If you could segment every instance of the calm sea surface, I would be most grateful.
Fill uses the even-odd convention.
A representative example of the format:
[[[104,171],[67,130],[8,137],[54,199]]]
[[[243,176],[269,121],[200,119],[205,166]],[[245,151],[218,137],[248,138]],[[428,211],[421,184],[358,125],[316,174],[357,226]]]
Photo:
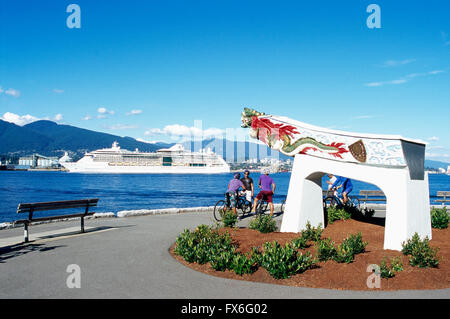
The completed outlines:
[[[121,210],[142,209],[195,207],[200,206],[213,206],[218,200],[222,198],[232,174],[197,175],[188,175],[102,174],[79,174],[59,172],[0,171],[0,222],[9,222],[22,217],[16,215],[16,208],[19,203],[39,202],[88,198],[100,198],[96,212],[111,212],[116,213]],[[450,176],[437,174],[429,174],[430,201],[433,203],[437,190],[450,190]],[[276,191],[274,202],[280,202],[285,198],[288,188],[290,173],[271,174],[276,184]],[[378,189],[376,186],[357,181],[353,181],[354,188],[352,194],[358,194],[360,189]],[[252,173],[251,176],[257,184],[259,173]],[[38,215],[52,214],[43,212]],[[325,177],[323,183],[325,188]]]

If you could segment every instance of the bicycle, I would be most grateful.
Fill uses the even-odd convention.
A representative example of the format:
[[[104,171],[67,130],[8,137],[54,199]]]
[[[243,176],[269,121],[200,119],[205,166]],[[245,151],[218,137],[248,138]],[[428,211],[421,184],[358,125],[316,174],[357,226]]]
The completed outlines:
[[[242,191],[238,193],[238,197],[236,200],[236,212],[238,216],[243,216],[251,212],[252,208],[252,203],[246,200],[245,195],[246,194]],[[219,200],[215,205],[213,214],[215,219],[220,222],[223,218],[223,216],[225,212],[231,209],[229,200],[228,198],[227,202],[224,200]]]
[[[266,195],[263,195],[262,199],[259,201],[256,207],[255,211],[255,215],[264,215],[267,210],[268,206],[268,203]]]
[[[323,200],[323,204],[324,208],[334,207],[338,208],[342,208],[346,205],[348,206],[355,207],[360,210],[360,202],[358,198],[357,197],[348,195],[347,198],[348,199],[346,204],[344,206],[343,200],[339,197],[338,192],[334,190],[330,190],[327,195]],[[332,195],[330,195],[330,192],[332,192]]]

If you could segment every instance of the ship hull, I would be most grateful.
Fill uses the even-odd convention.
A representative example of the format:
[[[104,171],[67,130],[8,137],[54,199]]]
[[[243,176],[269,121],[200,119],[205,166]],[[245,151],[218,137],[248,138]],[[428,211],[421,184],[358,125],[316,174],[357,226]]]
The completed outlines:
[[[193,167],[171,166],[120,166],[108,165],[108,163],[92,163],[92,165],[77,165],[77,163],[61,163],[67,169],[69,173],[100,173],[123,174],[206,174],[229,173],[230,171],[229,166],[213,167]]]

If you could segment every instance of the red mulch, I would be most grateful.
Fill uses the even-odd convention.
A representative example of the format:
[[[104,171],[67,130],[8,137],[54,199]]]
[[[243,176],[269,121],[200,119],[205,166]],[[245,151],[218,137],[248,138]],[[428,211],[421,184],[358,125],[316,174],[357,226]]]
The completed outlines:
[[[187,263],[179,256],[173,254],[174,244],[170,250],[171,255],[180,262],[193,269],[211,275],[233,279],[303,287],[358,290],[393,290],[416,289],[442,289],[450,287],[450,229],[433,229],[430,246],[440,248],[437,254],[440,261],[438,268],[425,268],[413,267],[409,265],[409,258],[398,251],[390,250],[383,250],[384,228],[385,227],[349,219],[345,221],[337,221],[327,226],[322,234],[322,238],[330,238],[338,244],[351,234],[362,233],[363,241],[367,241],[366,252],[356,255],[354,260],[351,264],[339,263],[334,261],[318,262],[318,267],[285,279],[274,279],[262,266],[253,274],[240,276],[231,271],[220,272],[213,270],[209,264],[201,265],[194,263]],[[283,245],[300,235],[296,233],[284,233],[276,232],[265,234],[245,228],[239,228],[233,229],[227,228],[220,230],[229,232],[239,251],[245,252],[250,251],[252,247],[257,246],[262,247],[264,242],[271,242],[275,240]],[[381,288],[369,288],[366,283],[368,277],[371,273],[367,272],[367,267],[371,264],[380,264],[385,255],[389,259],[396,256],[401,258],[404,270],[398,273],[392,278],[387,279],[381,278]],[[309,251],[316,256],[316,248],[312,245],[302,251]]]

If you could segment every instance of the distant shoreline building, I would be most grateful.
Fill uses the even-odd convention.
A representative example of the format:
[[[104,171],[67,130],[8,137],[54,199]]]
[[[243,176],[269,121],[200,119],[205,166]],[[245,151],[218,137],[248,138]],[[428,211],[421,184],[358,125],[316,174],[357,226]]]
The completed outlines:
[[[49,157],[38,154],[33,154],[33,155],[21,157],[19,159],[19,166],[23,167],[38,168],[56,168],[60,166],[59,164],[58,157]]]

